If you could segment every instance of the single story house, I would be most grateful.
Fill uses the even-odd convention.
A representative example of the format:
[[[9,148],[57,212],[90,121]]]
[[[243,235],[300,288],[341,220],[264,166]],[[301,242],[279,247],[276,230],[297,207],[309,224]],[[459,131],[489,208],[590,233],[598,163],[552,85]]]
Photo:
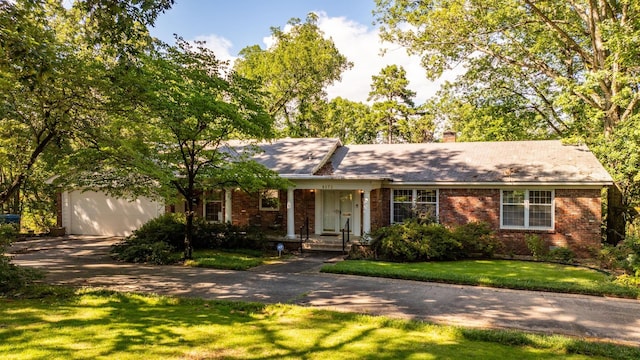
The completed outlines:
[[[287,238],[294,239],[308,230],[312,236],[337,235],[348,224],[349,233],[356,238],[384,226],[402,221],[411,216],[431,216],[447,226],[476,221],[488,222],[506,246],[506,253],[525,254],[527,250],[524,239],[527,234],[537,234],[551,246],[567,246],[583,257],[601,244],[601,195],[604,187],[613,185],[612,178],[586,146],[563,145],[560,141],[458,142],[399,144],[343,145],[340,140],[329,138],[287,138],[260,145],[263,152],[255,156],[256,160],[295,184],[287,190],[266,189],[258,194],[249,194],[234,188],[208,192],[198,202],[198,214],[209,221],[280,228]],[[67,228],[69,233],[82,233],[83,228],[77,225],[82,219],[90,221],[102,211],[98,203],[109,204],[108,209],[113,209],[117,199],[97,198],[73,201],[79,195],[74,192],[61,194],[59,224]],[[142,198],[140,203],[120,203],[124,208],[109,211],[122,220],[124,228],[118,229],[118,234],[128,233],[138,224],[136,210],[141,218],[157,216],[161,204]],[[164,211],[181,211],[175,206],[167,206]]]

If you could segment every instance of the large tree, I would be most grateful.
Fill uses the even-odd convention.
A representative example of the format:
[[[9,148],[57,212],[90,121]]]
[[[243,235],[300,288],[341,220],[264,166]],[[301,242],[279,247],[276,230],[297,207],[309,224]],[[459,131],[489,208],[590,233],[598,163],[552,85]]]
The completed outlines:
[[[142,70],[138,85],[146,89],[142,104],[104,131],[110,136],[101,138],[94,147],[89,147],[76,152],[78,176],[65,179],[87,187],[98,187],[113,194],[135,196],[143,194],[159,196],[168,201],[184,202],[186,219],[184,259],[192,258],[193,223],[196,210],[196,201],[209,189],[240,188],[250,191],[283,186],[276,174],[250,159],[256,150],[250,143],[273,137],[273,119],[265,110],[255,82],[246,79],[227,69],[226,64],[216,59],[215,54],[199,43],[192,45],[178,38],[176,47],[160,44],[156,50],[141,56]]]
[[[378,129],[388,143],[415,142],[423,142],[432,140],[432,123],[430,118],[414,104],[414,98],[416,93],[409,88],[409,81],[406,76],[406,72],[402,66],[394,65],[388,65],[382,69],[378,75],[373,75],[368,100],[374,100],[372,108]]]
[[[321,137],[335,137],[340,139],[347,144],[368,144],[375,143],[378,131],[372,124],[375,122],[371,108],[369,105],[358,102],[354,102],[340,97],[336,97],[327,103],[323,112],[322,117],[325,125],[317,135]]]
[[[478,89],[485,85],[485,99],[494,96],[512,104],[514,108],[528,111],[522,121],[532,121],[531,128],[537,128],[543,122],[549,135],[586,141],[609,169],[618,184],[633,183],[633,172],[622,169],[617,161],[609,161],[611,152],[619,153],[619,158],[628,158],[635,146],[612,146],[637,119],[640,106],[639,76],[640,64],[640,2],[624,0],[559,0],[547,1],[525,0],[457,0],[445,1],[377,0],[377,20],[382,26],[382,38],[402,43],[411,53],[420,55],[428,77],[435,79],[447,70],[463,62],[471,72],[465,79],[467,90],[472,83]],[[624,234],[624,211],[634,193],[623,186],[625,198],[619,197],[617,191],[609,191],[608,209],[609,241],[616,243]]]
[[[321,113],[326,102],[325,87],[340,79],[343,71],[352,66],[337,49],[331,39],[325,38],[317,23],[317,16],[311,12],[304,23],[296,19],[289,20],[290,29],[272,28],[272,36],[275,42],[269,49],[263,49],[256,45],[245,48],[240,52],[240,59],[235,63],[235,68],[241,75],[258,81],[263,84],[262,89],[269,105],[268,112],[276,118],[281,135],[296,137],[316,136],[323,127],[323,121]]]
[[[71,144],[88,144],[112,116],[125,111],[129,102],[135,98],[136,90],[130,88],[126,79],[135,71],[135,54],[148,48],[150,41],[146,25],[153,22],[158,13],[165,10],[172,4],[171,0],[116,1],[96,0],[76,1],[71,8],[66,8],[58,1],[39,1],[19,0],[0,3],[0,131],[2,135],[0,153],[0,206],[4,206],[18,198],[29,178],[35,175],[41,179],[41,169],[50,169],[72,150]]]

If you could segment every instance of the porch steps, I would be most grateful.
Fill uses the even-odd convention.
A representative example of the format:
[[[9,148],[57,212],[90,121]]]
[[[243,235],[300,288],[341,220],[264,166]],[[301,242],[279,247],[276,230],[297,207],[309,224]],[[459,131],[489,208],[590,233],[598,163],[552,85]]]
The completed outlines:
[[[326,236],[314,237],[303,241],[302,245],[303,251],[318,251],[339,252],[343,252],[343,244],[342,235],[336,236]],[[347,253],[350,249],[352,244],[354,243],[355,239],[353,239],[346,243],[344,248]]]

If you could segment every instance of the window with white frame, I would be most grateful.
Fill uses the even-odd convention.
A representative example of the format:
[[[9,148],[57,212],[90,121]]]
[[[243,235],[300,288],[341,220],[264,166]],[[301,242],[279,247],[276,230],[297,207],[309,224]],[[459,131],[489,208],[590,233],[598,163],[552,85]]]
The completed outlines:
[[[437,205],[438,201],[437,190],[433,189],[393,189],[392,194],[391,219],[392,223],[398,223],[410,218],[431,219],[437,219]]]
[[[553,190],[503,190],[501,194],[501,228],[524,229],[553,229],[553,212],[554,194]]]
[[[260,210],[267,211],[278,211],[280,206],[279,193],[278,189],[270,189],[268,190],[264,190],[260,192],[260,202],[259,206]]]
[[[206,196],[204,210],[205,214],[204,215],[205,220],[209,222],[222,222],[223,216],[222,191],[214,191]]]

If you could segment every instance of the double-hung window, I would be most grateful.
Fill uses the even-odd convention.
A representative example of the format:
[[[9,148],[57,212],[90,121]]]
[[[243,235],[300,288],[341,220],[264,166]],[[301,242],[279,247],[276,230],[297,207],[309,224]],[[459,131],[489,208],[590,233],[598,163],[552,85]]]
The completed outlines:
[[[410,218],[437,219],[437,203],[438,201],[437,190],[433,189],[393,189],[392,194],[391,219],[392,223],[399,223]]]
[[[554,228],[554,219],[553,215],[554,209],[554,194],[553,190],[503,190],[501,193],[501,227],[509,229],[541,229],[548,230]]]

